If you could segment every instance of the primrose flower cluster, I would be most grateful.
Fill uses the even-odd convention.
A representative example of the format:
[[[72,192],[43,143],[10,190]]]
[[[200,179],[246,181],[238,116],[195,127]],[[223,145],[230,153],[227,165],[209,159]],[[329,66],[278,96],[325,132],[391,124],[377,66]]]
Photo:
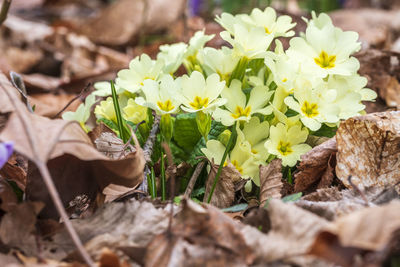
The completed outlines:
[[[312,20],[306,20],[308,29],[297,38],[293,29],[295,25],[289,16],[277,17],[275,11],[269,7],[264,10],[254,9],[250,15],[245,14],[233,15],[225,13],[215,19],[225,30],[219,35],[230,45],[217,49],[204,45],[214,37],[199,30],[187,44],[183,43],[162,46],[155,60],[144,54],[132,60],[128,68],[118,72],[115,85],[123,118],[134,125],[144,121],[148,124],[153,120],[154,113],[161,116],[161,132],[166,141],[172,142],[176,114],[192,113],[196,120],[198,131],[206,141],[201,151],[212,163],[221,164],[229,139],[234,141],[224,164],[232,164],[245,180],[249,178],[259,186],[259,165],[266,165],[274,158],[282,159],[283,166],[294,167],[302,155],[312,148],[306,142],[309,135],[319,133],[322,127],[337,127],[340,121],[363,113],[364,106],[361,101],[373,101],[377,95],[371,90],[366,88],[367,80],[357,74],[360,62],[351,55],[360,49],[357,33],[340,29],[334,26],[328,15],[312,13]],[[63,114],[65,119],[78,121],[87,132],[92,129],[86,124],[91,106],[95,104],[95,96],[107,97],[95,107],[94,112],[98,120],[106,120],[116,123],[116,115],[109,82],[102,82],[95,85],[96,90],[76,112]],[[216,122],[225,126],[225,130],[216,138],[209,139],[210,130]],[[277,37],[291,38],[289,48],[285,51]],[[184,67],[187,73],[177,78],[176,71],[182,72]]]

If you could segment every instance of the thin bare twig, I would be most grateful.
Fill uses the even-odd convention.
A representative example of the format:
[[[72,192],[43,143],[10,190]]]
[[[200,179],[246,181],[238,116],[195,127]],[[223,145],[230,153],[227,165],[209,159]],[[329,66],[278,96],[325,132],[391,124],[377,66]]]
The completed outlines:
[[[15,112],[22,124],[29,143],[32,150],[33,162],[37,167],[48,190],[54,204],[72,240],[79,252],[83,259],[90,267],[94,267],[96,266],[87,252],[84,247],[78,235],[69,219],[69,217],[63,205],[58,192],[51,177],[50,173],[47,167],[46,162],[43,162],[40,157],[37,144],[34,138],[33,131],[30,124],[25,116],[21,112],[16,103],[20,100],[17,98],[7,90],[3,88],[3,90],[7,95],[11,102],[15,108]]]
[[[67,103],[58,113],[51,118],[52,119],[54,119],[60,116],[71,104],[79,98],[85,93],[86,93],[91,85],[91,83],[88,83],[81,91],[81,92]]]
[[[354,190],[358,192],[365,203],[365,204],[367,207],[370,206],[369,202],[365,194],[360,189],[357,185],[353,183],[352,179],[352,175],[349,175],[348,177],[348,181],[350,185],[351,185]]]
[[[139,189],[145,192],[148,192],[147,176],[151,171],[149,167],[149,163],[151,163],[151,157],[153,150],[154,145],[156,141],[157,133],[159,130],[160,116],[155,116],[154,120],[153,125],[148,138],[143,148],[144,155],[146,162],[143,181],[139,187]]]
[[[203,168],[206,163],[205,159],[197,165],[195,170],[192,175],[185,191],[184,196],[185,198],[189,198],[192,192],[198,177],[203,169]]]
[[[2,25],[5,20],[6,20],[7,16],[12,0],[3,0],[2,6],[0,12],[0,26]]]
[[[173,214],[174,203],[175,183],[175,173],[173,170],[170,174],[171,176],[169,180],[170,180],[170,195],[171,207],[169,220],[168,229],[168,233],[171,233],[172,224]],[[166,154],[167,158],[168,166],[168,168],[169,170],[172,165],[173,167],[173,158],[171,150],[167,142],[163,142],[162,145],[163,148]]]

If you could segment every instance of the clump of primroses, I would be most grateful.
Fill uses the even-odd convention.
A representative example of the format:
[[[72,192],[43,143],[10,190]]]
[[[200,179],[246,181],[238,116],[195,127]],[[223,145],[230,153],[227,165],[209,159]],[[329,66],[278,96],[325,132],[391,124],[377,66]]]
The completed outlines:
[[[155,115],[161,117],[161,134],[167,142],[171,141],[177,114],[191,113],[195,119],[198,131],[204,139],[202,152],[212,163],[234,166],[243,179],[249,179],[247,188],[253,184],[259,186],[259,166],[267,164],[276,158],[282,159],[282,166],[294,167],[302,155],[312,148],[306,141],[310,135],[323,135],[327,130],[336,128],[340,121],[363,113],[365,107],[361,101],[373,101],[376,97],[376,92],[366,88],[367,79],[356,74],[361,64],[351,55],[361,49],[357,32],[344,31],[334,26],[328,15],[312,13],[312,19],[307,21],[307,30],[298,37],[293,37],[295,24],[289,16],[277,16],[272,8],[268,7],[264,10],[254,9],[250,15],[245,14],[233,15],[225,13],[215,19],[225,30],[219,34],[231,46],[218,49],[204,46],[215,36],[199,31],[188,42],[162,46],[155,60],[144,54],[133,59],[128,68],[118,72],[115,84],[122,116],[126,121],[136,125],[141,122],[150,123]],[[102,82],[95,85],[96,90],[75,113],[69,112],[64,114],[64,119],[78,121],[86,132],[92,129],[86,124],[92,106],[96,104],[94,112],[98,120],[116,123],[116,116],[109,82]],[[212,126],[217,124],[225,126],[225,130],[217,137],[208,138]],[[229,138],[234,131],[235,138],[224,163],[222,160]],[[291,38],[286,52],[277,37]],[[187,73],[178,77],[176,73],[183,66]],[[104,98],[101,102],[95,100],[95,96]],[[184,148],[189,151],[194,148]]]

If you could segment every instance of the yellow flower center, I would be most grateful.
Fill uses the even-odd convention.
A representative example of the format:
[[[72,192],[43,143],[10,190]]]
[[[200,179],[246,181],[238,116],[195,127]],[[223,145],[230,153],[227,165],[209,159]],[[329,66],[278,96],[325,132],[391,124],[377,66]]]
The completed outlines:
[[[265,31],[265,33],[270,34],[271,33],[269,29],[267,28],[269,27],[264,27]]]
[[[158,101],[157,104],[158,107],[163,111],[168,112],[174,109],[174,106],[170,100],[166,100],[165,102]]]
[[[305,101],[302,106],[301,109],[302,113],[306,115],[307,117],[312,118],[318,115],[319,114],[318,109],[318,105],[316,103],[312,103],[310,104],[309,102]]]
[[[251,152],[254,154],[258,154],[258,151],[254,149],[251,149]]]
[[[282,79],[283,84],[284,83],[288,81],[287,80],[289,79],[286,78]]]
[[[315,63],[321,67],[321,68],[328,69],[335,67],[336,56],[334,55],[329,56],[325,51],[322,51],[319,56],[318,58],[314,58]]]
[[[239,164],[237,160],[234,160],[231,162],[233,166],[237,169],[240,174],[243,174],[243,169]]]
[[[199,110],[203,108],[203,107],[207,107],[209,103],[209,101],[208,97],[204,98],[202,98],[198,96],[195,97],[193,102],[189,103],[192,108]]]
[[[250,116],[251,108],[250,106],[249,106],[244,109],[242,107],[238,106],[237,106],[235,110],[235,113],[232,113],[231,115],[234,119],[238,119],[238,118],[243,116],[247,117]]]
[[[281,155],[282,154],[284,156],[291,154],[293,151],[291,147],[291,146],[290,142],[288,142],[280,141],[278,145],[278,148],[277,148]]]

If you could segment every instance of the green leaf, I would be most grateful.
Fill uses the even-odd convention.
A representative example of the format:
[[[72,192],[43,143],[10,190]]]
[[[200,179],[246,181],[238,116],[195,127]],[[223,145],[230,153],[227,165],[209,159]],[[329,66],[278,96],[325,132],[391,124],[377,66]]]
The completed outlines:
[[[288,195],[282,198],[282,201],[286,203],[289,202],[293,202],[299,200],[302,196],[302,192],[298,192],[300,193],[296,193],[294,194]]]
[[[102,122],[103,123],[111,129],[118,134],[119,134],[118,129],[118,127],[116,123],[110,120],[104,118],[100,118],[96,121],[98,122]]]
[[[205,188],[204,186],[199,188],[198,188],[192,191],[191,196],[192,197],[199,197],[205,193]]]
[[[312,134],[316,136],[322,136],[331,138],[331,137],[335,136],[337,128],[338,127],[330,127],[325,124],[322,124],[321,128],[317,131],[313,133]]]
[[[200,156],[204,156],[200,149],[206,147],[206,144],[204,138],[201,138],[194,147],[190,156],[187,162],[192,165],[195,165],[201,161],[201,159],[195,159]],[[212,121],[211,129],[210,132],[208,136],[208,140],[216,140],[218,137],[227,127],[221,124],[220,122]]]
[[[197,144],[201,137],[201,135],[197,128],[196,119],[196,114],[192,113],[186,114],[180,114],[176,116],[174,128],[174,133],[173,137],[176,143],[183,149],[188,152],[192,151],[193,147]]]
[[[236,205],[226,208],[222,209],[223,212],[239,212],[245,210],[248,206],[248,204],[246,203],[243,203]]]

